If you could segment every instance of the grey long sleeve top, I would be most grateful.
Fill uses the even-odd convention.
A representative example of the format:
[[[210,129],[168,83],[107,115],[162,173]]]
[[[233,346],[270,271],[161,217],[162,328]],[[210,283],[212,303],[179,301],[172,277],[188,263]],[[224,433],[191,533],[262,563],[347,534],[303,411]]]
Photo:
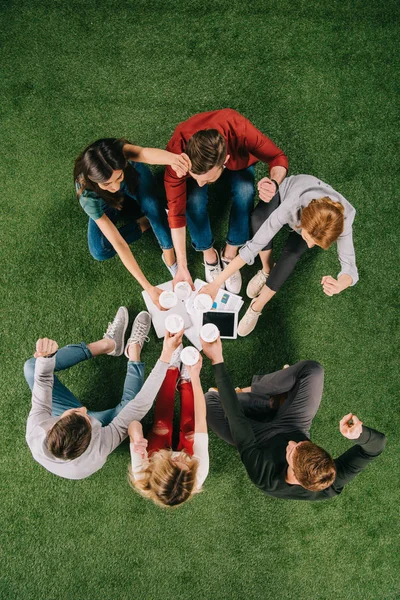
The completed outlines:
[[[296,175],[285,179],[279,188],[281,201],[279,206],[262,225],[251,240],[246,243],[239,251],[241,257],[247,264],[253,264],[256,256],[273,238],[285,224],[301,235],[300,222],[301,210],[309,204],[312,200],[327,196],[334,201],[342,204],[344,208],[344,229],[337,241],[337,249],[341,270],[338,275],[347,274],[352,278],[352,285],[356,284],[359,278],[356,263],[352,235],[352,227],[356,212],[353,206],[340,194],[327,184],[311,175]]]
[[[32,393],[32,407],[27,420],[26,440],[34,459],[52,473],[61,477],[74,480],[86,478],[94,473],[104,465],[108,456],[127,436],[129,423],[134,420],[141,420],[150,409],[164,379],[169,365],[159,360],[139,392],[121,411],[108,426],[103,427],[97,419],[90,417],[92,426],[92,437],[88,448],[81,456],[73,460],[67,461],[55,457],[47,450],[46,443],[47,433],[59,417],[52,417],[52,393],[54,377],[55,356],[50,358],[38,358],[35,365],[35,375]]]

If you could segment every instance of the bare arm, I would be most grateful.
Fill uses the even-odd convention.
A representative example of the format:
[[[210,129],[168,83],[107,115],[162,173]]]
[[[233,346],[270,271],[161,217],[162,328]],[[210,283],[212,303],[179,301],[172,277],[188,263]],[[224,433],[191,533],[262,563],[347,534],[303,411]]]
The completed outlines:
[[[194,396],[194,406],[195,424],[194,433],[207,433],[206,410],[206,405],[204,395],[201,384],[199,375],[192,375],[192,384]]]
[[[171,166],[179,177],[186,175],[190,166],[190,161],[186,154],[177,154],[164,150],[156,148],[145,148],[131,144],[125,144],[123,147],[123,154],[130,160],[137,162],[154,165],[166,165]]]
[[[193,282],[187,266],[186,243],[186,227],[180,227],[178,228],[172,228],[171,233],[175,251],[178,266],[178,270],[176,275],[173,281],[174,288],[176,284],[181,281],[188,281],[194,290]]]
[[[200,291],[201,293],[205,293],[210,295],[214,300],[216,296],[221,285],[235,272],[243,267],[246,263],[241,257],[240,255],[237,255],[213,282],[203,287]]]
[[[151,285],[145,276],[132,253],[131,249],[119,232],[117,228],[108,217],[106,214],[96,220],[96,224],[107,239],[116,251],[125,267],[138,282],[144,290],[148,292],[153,302],[160,308],[158,300],[162,290]]]

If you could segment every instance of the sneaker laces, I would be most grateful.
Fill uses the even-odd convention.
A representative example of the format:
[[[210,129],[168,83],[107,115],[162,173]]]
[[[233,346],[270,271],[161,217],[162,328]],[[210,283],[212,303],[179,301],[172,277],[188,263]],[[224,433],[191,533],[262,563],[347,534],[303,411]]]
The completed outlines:
[[[221,272],[221,268],[218,262],[216,265],[210,265],[207,263],[205,263],[206,268],[209,270],[209,274],[214,277],[218,276]]]
[[[116,319],[112,322],[109,322],[108,325],[107,329],[103,336],[104,339],[107,336],[113,337],[115,335],[117,327],[120,325],[121,321],[120,319]]]
[[[132,334],[132,336],[130,339],[130,343],[138,343],[149,342],[150,340],[146,333],[147,325],[139,321],[136,324],[135,330]]]

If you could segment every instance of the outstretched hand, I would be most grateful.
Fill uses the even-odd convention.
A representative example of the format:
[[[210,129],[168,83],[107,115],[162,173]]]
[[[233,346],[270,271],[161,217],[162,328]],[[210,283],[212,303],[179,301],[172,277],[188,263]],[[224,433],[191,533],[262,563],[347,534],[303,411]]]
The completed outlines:
[[[147,289],[147,291],[153,303],[158,309],[163,311],[167,310],[160,305],[159,300],[160,296],[163,291],[160,287],[153,286]]]
[[[176,284],[182,281],[184,281],[188,282],[194,292],[195,288],[192,278],[189,271],[186,267],[179,267],[178,265],[178,269],[172,283],[173,287],[174,290],[176,285]]]
[[[363,424],[356,415],[353,415],[353,413],[349,413],[342,418],[340,422],[340,431],[342,435],[348,439],[358,439],[362,432],[362,428]]]
[[[58,346],[57,342],[48,338],[39,338],[36,343],[36,350],[33,356],[36,358],[49,356],[53,354],[58,350]]]
[[[210,295],[213,301],[214,301],[218,293],[219,287],[218,285],[212,282],[201,288],[198,293],[201,294],[206,294]]]
[[[204,341],[201,337],[202,348],[205,354],[211,361],[213,365],[223,362],[223,355],[222,344],[220,335],[217,340],[211,343]]]
[[[171,334],[167,330],[164,337],[163,346],[162,352],[160,358],[161,361],[169,363],[171,359],[173,353],[179,346],[182,342],[184,332],[184,328],[181,331],[175,334]]]

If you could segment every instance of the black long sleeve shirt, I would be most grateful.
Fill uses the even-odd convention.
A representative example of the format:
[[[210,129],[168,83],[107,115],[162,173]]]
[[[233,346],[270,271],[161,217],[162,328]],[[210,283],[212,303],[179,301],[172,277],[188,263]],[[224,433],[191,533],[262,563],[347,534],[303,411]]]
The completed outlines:
[[[308,500],[314,501],[328,499],[340,494],[344,487],[373,460],[382,453],[386,444],[386,439],[385,435],[373,429],[363,426],[361,434],[354,446],[334,460],[338,474],[333,484],[324,490],[315,492],[306,489],[299,485],[292,485],[285,481],[288,465],[286,458],[286,448],[289,441],[299,442],[308,439],[302,432],[280,433],[271,438],[264,446],[260,447],[257,443],[252,427],[245,415],[237,397],[224,363],[217,363],[214,367],[216,381],[222,405],[229,423],[232,436],[251,481],[263,492],[274,497],[287,499]]]

